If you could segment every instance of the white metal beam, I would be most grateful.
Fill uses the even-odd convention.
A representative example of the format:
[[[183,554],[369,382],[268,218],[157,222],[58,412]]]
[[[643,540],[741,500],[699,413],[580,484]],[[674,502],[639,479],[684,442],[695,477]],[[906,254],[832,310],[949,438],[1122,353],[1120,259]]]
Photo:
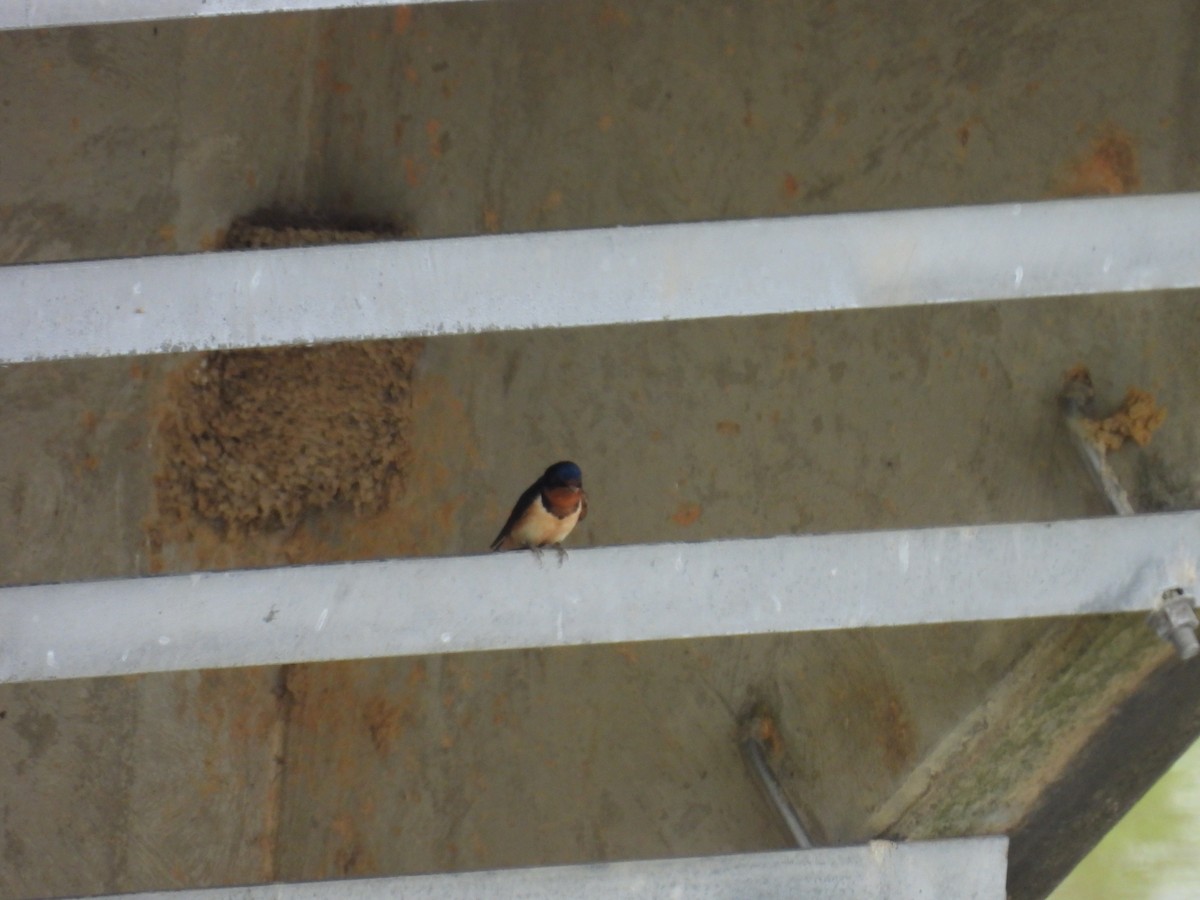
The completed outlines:
[[[31,265],[0,267],[0,363],[44,359],[587,325],[1197,287],[1200,279],[1200,193],[659,226]]]
[[[723,856],[320,882],[300,883],[124,895],[129,900],[382,900],[389,897],[410,900],[549,900],[612,897],[652,900],[685,897],[697,900],[770,900],[801,897],[816,900],[911,900],[954,897],[958,900],[1004,900],[1007,870],[1007,837],[1000,836],[910,843],[872,842],[866,846]]]
[[[0,589],[0,682],[120,675],[141,672],[471,651],[1151,610],[1166,588],[1193,589],[1200,553],[1200,511],[1046,523],[873,532],[684,544],[641,545],[573,551],[562,567],[549,559],[540,566],[529,552],[366,562]]]
[[[326,9],[396,5],[396,0],[3,0],[0,4],[0,30],[53,27],[207,17],[226,15],[308,11]],[[452,0],[408,0],[404,5],[425,4]]]

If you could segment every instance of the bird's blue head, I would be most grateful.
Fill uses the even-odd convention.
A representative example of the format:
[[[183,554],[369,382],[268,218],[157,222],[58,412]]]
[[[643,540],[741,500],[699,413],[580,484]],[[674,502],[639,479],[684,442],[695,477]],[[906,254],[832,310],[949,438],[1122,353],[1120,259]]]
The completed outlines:
[[[560,461],[548,467],[543,476],[543,482],[547,487],[565,486],[582,487],[582,474],[578,465],[569,461]]]

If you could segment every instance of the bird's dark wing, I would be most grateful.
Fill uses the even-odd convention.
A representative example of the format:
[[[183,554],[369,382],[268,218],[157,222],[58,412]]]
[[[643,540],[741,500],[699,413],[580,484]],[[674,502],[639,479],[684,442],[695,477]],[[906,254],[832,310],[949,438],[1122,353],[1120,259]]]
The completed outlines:
[[[541,490],[541,484],[540,480],[533,484],[521,494],[505,524],[491,545],[491,550],[496,550],[534,500],[538,497]]]
[[[579,516],[577,521],[581,522],[586,518],[588,510],[587,493],[581,490],[581,495],[580,499],[581,503]]]

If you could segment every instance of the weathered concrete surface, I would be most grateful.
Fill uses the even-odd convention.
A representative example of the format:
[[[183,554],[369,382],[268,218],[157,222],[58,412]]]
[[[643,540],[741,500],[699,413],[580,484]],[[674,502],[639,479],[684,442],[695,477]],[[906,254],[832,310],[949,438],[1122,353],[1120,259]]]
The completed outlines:
[[[404,220],[424,236],[1200,188],[1200,125],[1194,105],[1200,16],[1185,2],[1072,4],[1016,10],[988,4],[871,4],[569,3],[547,0],[0,35],[0,259],[12,262],[206,249],[237,214],[275,204]],[[1166,657],[1137,621],[961,626],[385,661],[0,688],[0,895],[24,896],[781,847],[783,837],[736,757],[735,716],[757,702],[776,711],[786,747],[786,781],[830,839],[1021,829],[1048,784],[1069,780],[1079,751]],[[1133,383],[1155,392],[1169,416],[1151,446],[1114,459],[1142,508],[1195,507],[1200,501],[1196,295],[1181,293],[430,339],[411,384],[410,459],[386,510],[370,513],[334,503],[287,530],[230,535],[204,520],[160,539],[155,480],[170,382],[198,364],[198,355],[12,367],[0,372],[0,583],[381,556],[483,552],[519,492],[547,461],[570,455],[583,465],[593,511],[570,542],[583,545],[1095,515],[1105,511],[1059,424],[1053,398],[1069,365],[1090,364],[1103,408]],[[1111,803],[1132,801],[1150,768]],[[1173,736],[1198,728],[1185,715]]]
[[[288,764],[280,852],[281,876],[296,880],[384,871],[408,872],[733,852],[788,846],[787,839],[744,769],[735,741],[737,716],[760,702],[777,711],[790,739],[789,775],[829,841],[859,841],[872,798],[885,796],[894,778],[926,750],[937,725],[927,720],[973,704],[969,684],[979,688],[1021,650],[1018,643],[987,663],[988,671],[966,674],[937,712],[913,699],[941,691],[946,656],[965,656],[977,631],[952,627],[919,667],[908,662],[921,635],[902,629],[871,635],[840,634],[597,647],[565,652],[524,652],[295,668],[287,679],[295,701],[289,726]],[[845,777],[847,752],[864,782],[854,786]],[[334,823],[330,829],[313,828],[313,821]],[[888,664],[903,659],[901,673]]]
[[[143,519],[152,501],[152,483],[145,463],[155,435],[150,424],[162,392],[162,378],[174,361],[161,357],[10,367],[0,370],[0,446],[4,447],[0,476],[0,581],[14,583],[112,577],[147,570]]]
[[[5,160],[0,221],[0,260],[33,261],[210,249],[218,244],[217,225],[228,227],[231,213],[265,204],[303,201],[304,155],[296,152],[308,123],[311,82],[307,77],[313,24],[311,16],[279,16],[3,33],[0,37],[0,152]]]
[[[0,257],[8,261],[182,251],[211,247],[234,213],[277,202],[407,219],[425,236],[1041,198],[1055,195],[1193,189],[1200,185],[1200,114],[1195,109],[1198,12],[1181,0],[1139,4],[1069,2],[1049,7],[965,3],[827,3],[775,2],[746,7],[720,2],[572,3],[538,0],[163,23],[0,34],[0,152],[5,160]]]
[[[272,690],[278,673],[268,669],[233,670],[6,686],[0,699],[0,778],[3,782],[0,893],[7,897],[36,897],[131,891],[151,885],[244,883],[271,879],[278,804],[278,762],[283,730]]]

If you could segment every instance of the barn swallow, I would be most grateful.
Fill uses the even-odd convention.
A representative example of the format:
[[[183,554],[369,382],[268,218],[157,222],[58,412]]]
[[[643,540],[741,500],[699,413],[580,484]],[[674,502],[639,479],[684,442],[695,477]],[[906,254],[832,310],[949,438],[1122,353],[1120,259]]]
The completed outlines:
[[[530,548],[540,557],[542,547],[554,546],[559,554],[560,563],[567,553],[560,544],[587,515],[587,496],[582,487],[581,469],[571,461],[560,461],[548,467],[538,479],[521,494],[505,524],[491,545],[492,551]]]

